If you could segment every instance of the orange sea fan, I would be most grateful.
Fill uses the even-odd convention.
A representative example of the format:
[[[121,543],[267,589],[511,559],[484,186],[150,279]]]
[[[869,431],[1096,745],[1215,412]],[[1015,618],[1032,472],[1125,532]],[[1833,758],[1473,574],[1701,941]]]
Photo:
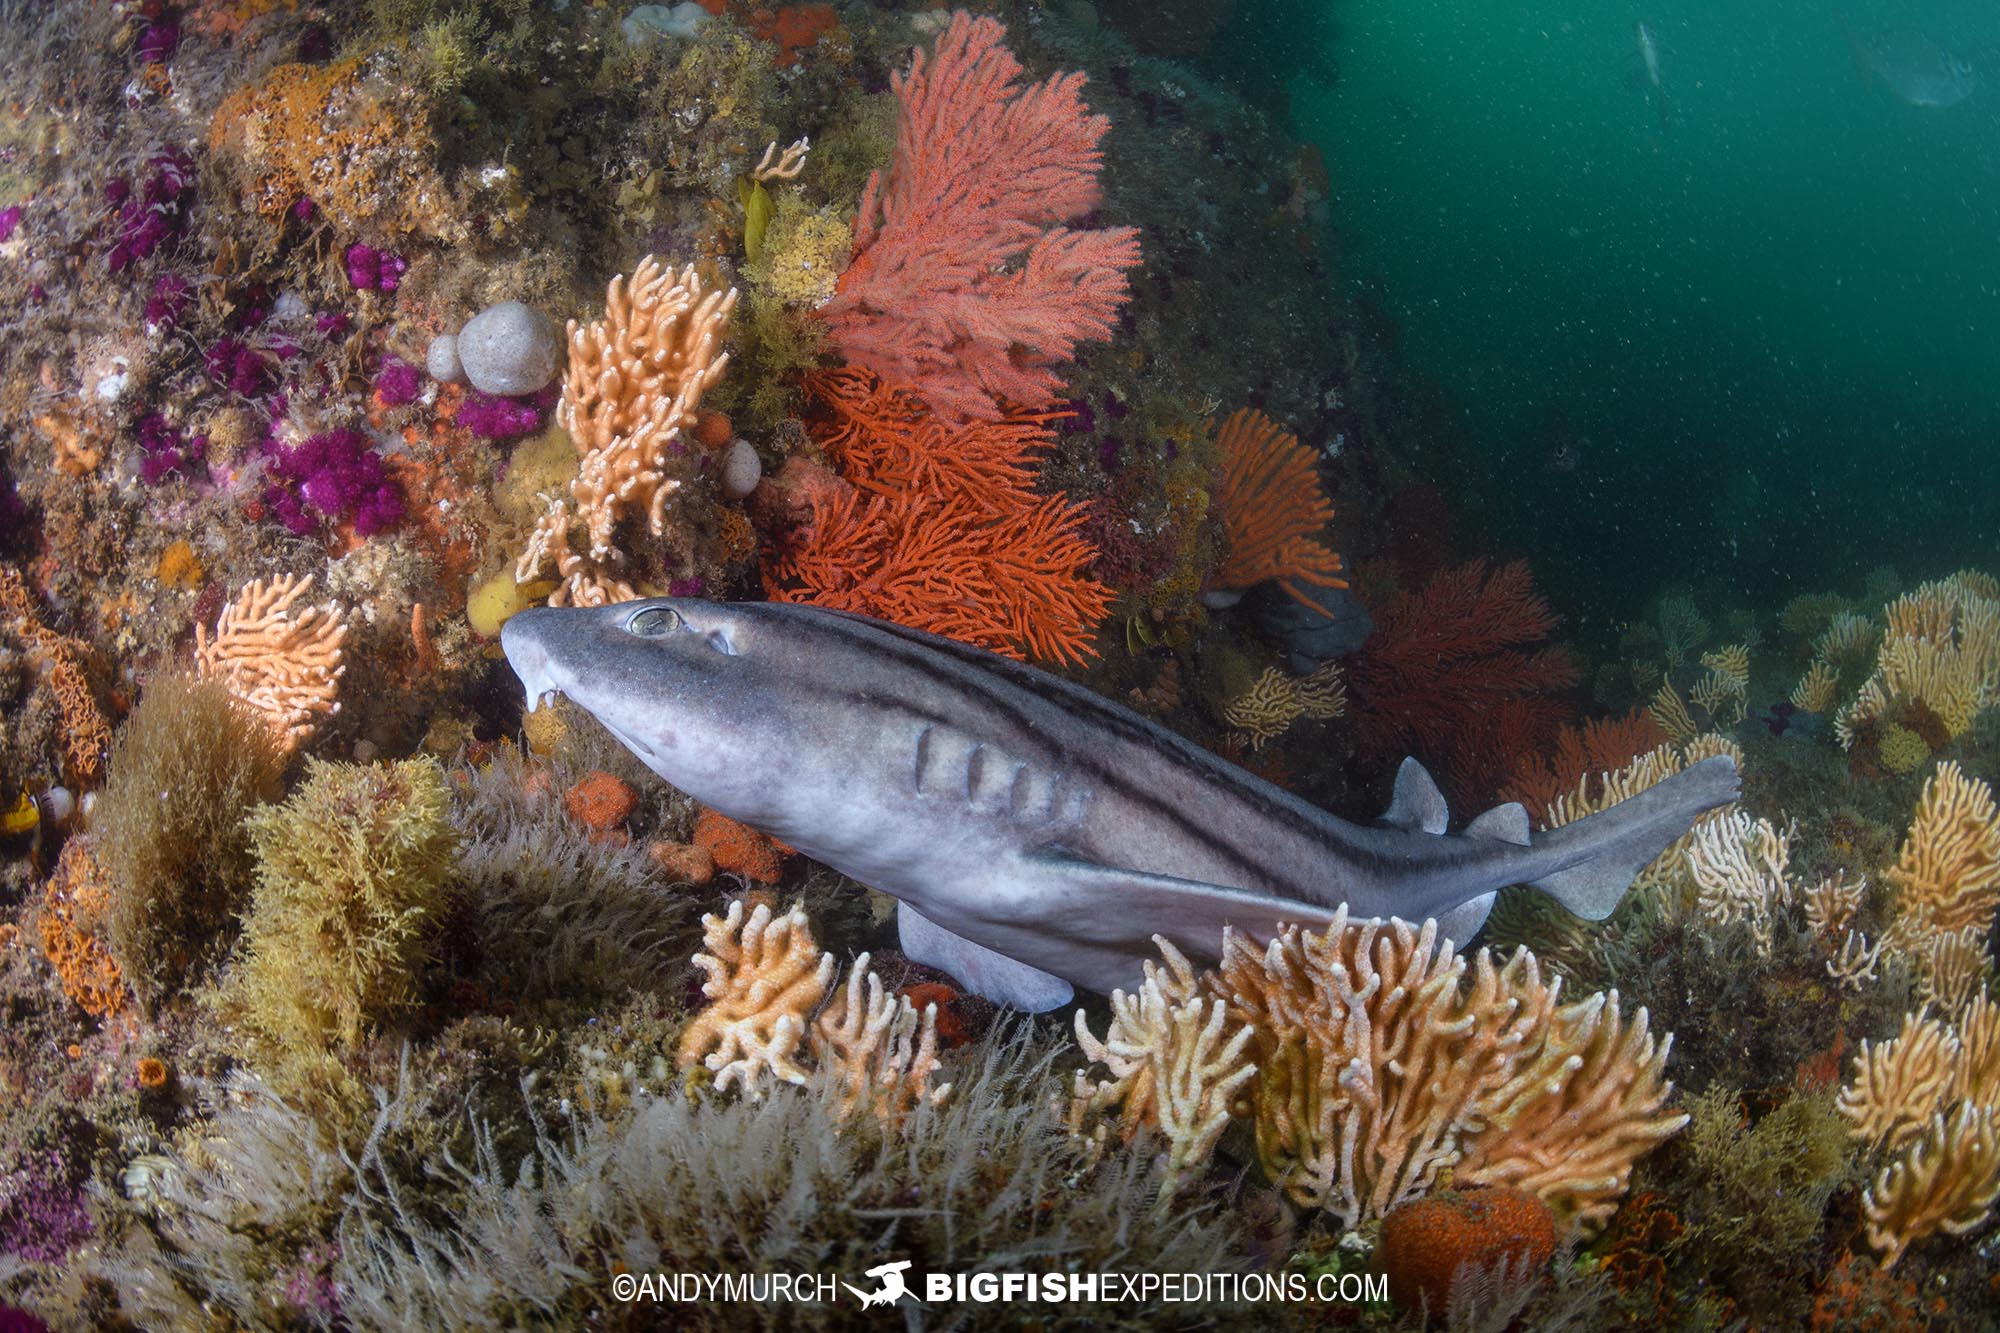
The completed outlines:
[[[961,495],[940,502],[915,492],[877,497],[854,489],[837,496],[812,495],[811,516],[801,538],[770,564],[766,588],[773,600],[803,602],[876,616],[1015,657],[1074,662],[1095,654],[1090,634],[1111,604],[1110,592],[1082,573],[1096,552],[1079,534],[1084,511],[1057,497],[1034,498],[1014,509],[987,510]]]
[[[999,420],[952,427],[941,422],[914,392],[891,385],[867,370],[849,366],[808,376],[807,389],[826,414],[814,436],[854,486],[880,496],[913,493],[968,500],[985,511],[1019,507],[1022,500],[1033,495],[1034,457],[1052,444],[1045,424],[1055,417],[1014,413]]]
[[[1298,601],[1317,610],[1319,606],[1300,590],[1299,583],[1345,589],[1341,558],[1317,538],[1335,512],[1320,483],[1314,453],[1262,412],[1242,408],[1227,418],[1216,440],[1225,460],[1215,500],[1224,527],[1225,558],[1208,582],[1214,588],[1241,589],[1271,579]]]

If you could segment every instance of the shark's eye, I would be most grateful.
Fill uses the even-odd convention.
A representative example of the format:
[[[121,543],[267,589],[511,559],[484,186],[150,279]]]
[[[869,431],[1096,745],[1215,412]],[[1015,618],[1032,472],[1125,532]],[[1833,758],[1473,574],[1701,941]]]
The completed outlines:
[[[660,637],[672,632],[682,625],[682,617],[670,608],[654,606],[640,609],[631,616],[626,627],[629,633],[643,637]]]

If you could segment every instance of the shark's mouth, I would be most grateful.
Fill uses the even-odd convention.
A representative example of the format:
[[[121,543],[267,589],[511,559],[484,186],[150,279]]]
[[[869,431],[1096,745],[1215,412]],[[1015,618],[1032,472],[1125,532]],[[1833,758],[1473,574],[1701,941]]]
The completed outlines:
[[[563,692],[550,669],[546,654],[531,648],[509,654],[509,661],[523,685],[526,697],[526,711],[532,713]]]

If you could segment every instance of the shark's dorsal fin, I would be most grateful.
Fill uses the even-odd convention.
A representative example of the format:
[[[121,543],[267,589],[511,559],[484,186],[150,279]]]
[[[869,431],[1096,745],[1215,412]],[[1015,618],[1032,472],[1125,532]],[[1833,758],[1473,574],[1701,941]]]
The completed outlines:
[[[948,973],[965,988],[989,1000],[1033,1012],[1041,1012],[1069,1003],[1075,996],[1071,983],[966,939],[940,927],[904,903],[898,903],[897,918],[901,947],[906,957]]]
[[[1485,838],[1522,846],[1531,845],[1529,818],[1525,809],[1519,802],[1509,802],[1491,808],[1474,819],[1463,831],[1463,836],[1474,838]]]
[[[1433,779],[1415,757],[1406,757],[1396,775],[1391,802],[1380,823],[1407,831],[1441,835],[1446,831],[1449,815],[1447,802]]]

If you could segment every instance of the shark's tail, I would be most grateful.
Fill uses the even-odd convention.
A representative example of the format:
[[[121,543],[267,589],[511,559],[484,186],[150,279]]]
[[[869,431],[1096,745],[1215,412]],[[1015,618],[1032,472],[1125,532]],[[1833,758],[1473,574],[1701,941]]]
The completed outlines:
[[[1528,883],[1552,896],[1577,915],[1595,921],[1609,916],[1641,870],[1687,832],[1702,813],[1733,801],[1740,795],[1740,778],[1733,760],[1727,756],[1717,756],[1702,761],[1597,814],[1535,837],[1536,848],[1556,853],[1563,867]]]

